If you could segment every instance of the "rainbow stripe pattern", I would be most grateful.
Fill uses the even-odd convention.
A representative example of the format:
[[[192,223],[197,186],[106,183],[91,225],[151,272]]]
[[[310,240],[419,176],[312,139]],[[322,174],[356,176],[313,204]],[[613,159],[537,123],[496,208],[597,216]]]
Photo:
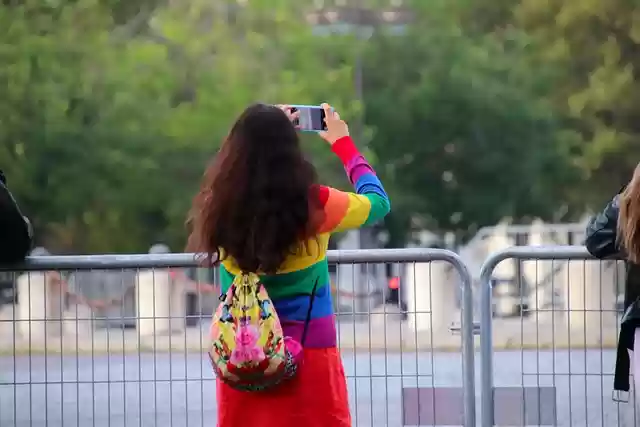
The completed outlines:
[[[321,185],[318,192],[323,209],[324,218],[317,237],[308,241],[305,249],[289,256],[276,275],[259,275],[274,304],[282,325],[285,335],[300,341],[309,306],[311,293],[316,280],[318,280],[305,347],[316,348],[336,347],[336,329],[326,253],[328,248],[329,238],[332,233],[370,225],[384,218],[390,210],[389,199],[380,181],[372,168],[358,150],[350,137],[344,137],[332,144],[332,150],[342,161],[349,179],[355,189],[355,193],[342,191]],[[222,291],[226,293],[239,270],[231,258],[227,258],[221,264],[221,279]]]

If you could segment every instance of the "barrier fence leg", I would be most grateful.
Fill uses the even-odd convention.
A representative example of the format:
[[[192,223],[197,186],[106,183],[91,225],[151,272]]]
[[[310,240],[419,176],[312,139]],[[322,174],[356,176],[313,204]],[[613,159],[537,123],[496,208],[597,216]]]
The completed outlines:
[[[477,427],[475,380],[475,362],[472,281],[468,268],[457,254],[447,251],[431,261],[407,264],[406,276],[409,322],[417,341],[419,336],[430,336],[431,340],[429,347],[433,365],[436,351],[435,343],[446,343],[451,337],[443,333],[455,318],[458,311],[455,304],[456,286],[461,292],[460,328],[461,336],[462,356],[462,387],[438,387],[434,382],[429,388],[418,384],[414,387],[403,387],[403,425],[462,425],[466,427]],[[420,399],[433,402],[433,409],[428,405],[420,405]],[[416,352],[421,346],[416,341]],[[455,270],[456,280],[450,266]]]
[[[476,404],[475,381],[475,359],[474,332],[472,284],[471,276],[467,266],[459,260],[454,264],[460,275],[462,298],[462,309],[461,314],[462,332],[463,376],[464,402],[464,409],[465,423],[466,427],[476,427]]]
[[[491,281],[493,269],[492,267],[487,268],[483,267],[480,274],[481,298],[480,316],[481,382],[480,390],[481,398],[481,427],[494,427],[494,422],[493,376],[493,353],[492,310],[492,290]]]

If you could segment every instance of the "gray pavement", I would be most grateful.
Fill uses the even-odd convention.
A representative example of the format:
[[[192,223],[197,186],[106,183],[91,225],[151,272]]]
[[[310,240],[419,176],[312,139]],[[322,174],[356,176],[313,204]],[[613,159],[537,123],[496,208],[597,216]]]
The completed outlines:
[[[215,389],[212,373],[207,361],[199,353],[127,354],[66,356],[0,356],[0,426],[31,427],[93,427],[122,426],[177,427],[216,426]],[[617,404],[611,401],[612,374],[615,357],[613,350],[559,350],[554,353],[550,351],[498,352],[495,356],[495,383],[496,387],[556,386],[556,426],[630,427],[637,424],[632,404]],[[402,389],[414,387],[460,387],[462,383],[461,358],[460,353],[392,353],[356,351],[344,351],[343,356],[349,383],[354,426],[380,426],[399,427],[403,425]],[[438,411],[463,411],[458,402],[422,402],[433,407]],[[549,412],[555,409],[544,407],[536,410]],[[479,375],[478,360],[475,373]],[[480,384],[477,380],[477,395]]]

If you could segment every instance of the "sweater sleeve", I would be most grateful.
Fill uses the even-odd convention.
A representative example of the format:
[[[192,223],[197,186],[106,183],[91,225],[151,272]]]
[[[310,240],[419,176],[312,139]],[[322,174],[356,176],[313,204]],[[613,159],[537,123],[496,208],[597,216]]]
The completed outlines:
[[[333,143],[332,150],[343,163],[348,179],[354,187],[355,192],[344,192],[331,187],[321,186],[319,192],[320,200],[324,208],[324,222],[320,228],[320,232],[337,232],[361,227],[373,224],[384,218],[390,212],[390,201],[382,185],[375,172],[354,144],[351,138],[347,136]]]

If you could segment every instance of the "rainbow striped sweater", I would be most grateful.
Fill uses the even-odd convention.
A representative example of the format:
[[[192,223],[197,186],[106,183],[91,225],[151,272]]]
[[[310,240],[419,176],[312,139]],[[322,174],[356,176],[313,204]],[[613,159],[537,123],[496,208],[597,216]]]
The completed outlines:
[[[343,162],[348,177],[355,189],[355,194],[320,185],[319,196],[324,212],[324,220],[315,241],[310,241],[305,250],[289,256],[276,274],[260,276],[273,302],[283,327],[285,335],[300,340],[309,308],[313,288],[317,280],[317,285],[313,302],[305,347],[314,348],[327,348],[336,346],[336,329],[327,259],[326,254],[331,233],[352,229],[372,224],[384,218],[390,210],[389,198],[374,171],[357,149],[350,137],[344,137],[332,144],[332,150]],[[231,258],[227,258],[221,264],[221,279],[222,291],[226,293],[239,270]]]

